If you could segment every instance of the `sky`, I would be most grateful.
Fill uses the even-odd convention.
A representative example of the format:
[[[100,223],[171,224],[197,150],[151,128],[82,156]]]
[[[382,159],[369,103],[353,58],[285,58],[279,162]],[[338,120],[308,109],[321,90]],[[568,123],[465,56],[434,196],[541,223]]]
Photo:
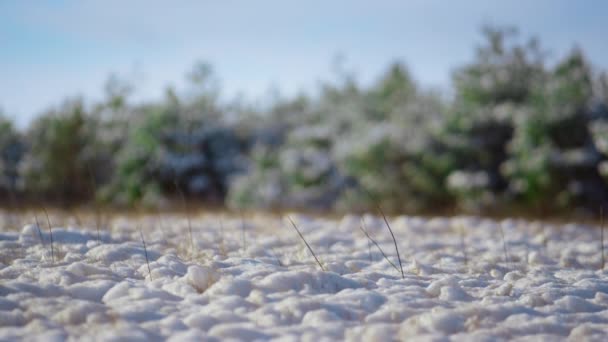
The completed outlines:
[[[102,98],[104,81],[113,73],[136,84],[134,102],[160,98],[168,84],[180,88],[184,83],[184,75],[198,61],[206,61],[214,67],[224,97],[230,98],[241,95],[250,100],[261,100],[275,89],[286,96],[301,91],[312,91],[319,82],[334,77],[332,63],[340,55],[344,68],[353,72],[361,83],[372,82],[392,61],[403,61],[422,86],[449,89],[451,73],[455,67],[472,60],[475,46],[481,41],[480,27],[485,24],[517,26],[523,37],[537,36],[554,59],[564,55],[575,45],[580,46],[597,69],[608,69],[608,20],[608,1],[534,0],[491,1],[475,0],[454,2],[442,1],[237,1],[157,1],[153,0],[45,1],[0,0],[0,109],[22,126],[46,109],[59,104],[67,97],[81,95],[90,102]]]

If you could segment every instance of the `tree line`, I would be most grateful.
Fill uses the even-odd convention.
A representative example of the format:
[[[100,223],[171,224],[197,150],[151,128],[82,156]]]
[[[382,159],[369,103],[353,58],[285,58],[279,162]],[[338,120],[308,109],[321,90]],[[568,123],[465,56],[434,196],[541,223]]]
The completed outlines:
[[[67,206],[94,203],[120,207],[170,207],[179,197],[204,204],[242,208],[360,211],[380,205],[388,212],[433,212],[456,209],[472,212],[523,212],[547,214],[577,211],[594,212],[608,199],[608,73],[593,67],[577,47],[551,64],[538,39],[522,39],[514,29],[487,27],[481,30],[485,41],[476,48],[473,59],[453,72],[451,97],[420,86],[402,63],[392,63],[374,83],[363,86],[349,72],[320,85],[317,93],[278,98],[265,107],[239,101],[220,101],[220,91],[211,68],[203,63],[196,65],[188,76],[190,88],[181,94],[169,87],[161,100],[135,104],[131,97],[133,86],[114,76],[106,83],[104,100],[86,106],[82,98],[72,98],[38,116],[25,130],[18,130],[6,116],[0,114],[0,197],[6,207],[50,203]]]

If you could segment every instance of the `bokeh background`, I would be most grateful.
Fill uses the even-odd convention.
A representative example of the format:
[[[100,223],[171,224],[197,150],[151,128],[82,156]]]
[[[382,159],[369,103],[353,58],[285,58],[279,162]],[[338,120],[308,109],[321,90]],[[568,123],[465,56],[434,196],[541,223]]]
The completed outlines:
[[[0,202],[4,208],[90,206],[121,209],[201,207],[278,210],[293,209],[326,212],[363,211],[380,206],[387,212],[437,214],[464,212],[489,215],[594,216],[608,198],[608,82],[607,5],[601,2],[537,1],[533,3],[472,1],[450,5],[439,2],[309,2],[297,5],[274,1],[257,3],[227,2],[222,5],[203,2],[96,2],[50,1],[35,3],[3,1],[0,5],[0,106]]]

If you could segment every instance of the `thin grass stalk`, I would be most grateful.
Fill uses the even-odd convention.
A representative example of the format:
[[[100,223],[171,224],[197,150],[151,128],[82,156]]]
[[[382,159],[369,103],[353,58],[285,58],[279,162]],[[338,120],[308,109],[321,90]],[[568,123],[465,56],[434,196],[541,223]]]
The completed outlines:
[[[95,178],[91,169],[90,164],[87,163],[87,170],[91,185],[91,192],[95,215],[95,226],[96,224],[97,237],[98,243],[101,243],[100,226],[100,212],[97,203],[96,199],[97,189],[97,184]]]
[[[40,230],[40,225],[36,214],[34,212],[34,216],[38,233],[40,241],[44,248],[44,241],[41,229]]]
[[[460,230],[459,228],[460,233],[461,243],[461,247],[463,255],[464,264],[468,269],[468,256],[466,248],[466,238],[464,229],[464,225],[460,224]]]
[[[510,263],[510,259],[508,254],[507,245],[504,232],[502,225],[499,225],[500,230],[503,244],[503,249],[505,261],[508,267]]]
[[[247,248],[246,234],[245,227],[245,222],[242,210],[239,210],[239,212],[241,223],[241,237],[243,249],[243,254],[244,254]]]
[[[371,244],[372,246],[371,240],[368,239],[367,243],[368,247],[368,251],[369,259],[370,262],[373,262],[373,258],[371,250]]]
[[[194,243],[192,227],[191,222],[189,215],[189,209],[187,201],[185,195],[181,189],[177,181],[177,179],[174,179],[174,184],[181,198],[187,221],[188,228],[190,241],[190,247],[191,255],[194,255]]]
[[[271,247],[271,252],[276,260],[278,265],[282,267],[284,266],[277,254],[274,248]]]
[[[49,230],[50,236],[51,254],[52,263],[54,263],[54,247],[53,238],[52,227],[50,219],[47,211],[46,208],[42,207],[43,210],[46,216]]]
[[[368,239],[368,241],[371,241],[376,247],[380,252],[386,261],[399,273],[400,273],[400,271],[398,267],[390,260],[386,254],[382,249],[378,243],[374,240],[364,228],[365,224],[363,220],[361,220],[361,224],[362,224],[359,228],[365,235]]]
[[[403,278],[404,280],[405,276],[403,269],[397,242],[391,227],[386,216],[379,203],[374,197],[367,189],[363,188],[364,191],[374,203],[383,218],[384,221],[390,233],[393,240],[396,253],[400,268],[400,272],[402,276],[402,280]]]
[[[600,233],[601,259],[601,269],[603,270],[605,267],[605,255],[604,234],[604,220],[603,209],[603,205],[601,205],[600,208]]]
[[[290,216],[287,216],[288,220],[289,220],[296,231],[305,244],[308,249],[314,258],[321,269],[323,271],[325,271],[325,269],[308,243]]]
[[[140,225],[139,229],[140,235],[144,250],[144,253],[148,270],[149,272],[150,281],[154,280],[152,278],[151,270],[147,251],[147,248],[144,237],[143,232]]]
[[[526,263],[526,269],[528,268],[530,264],[529,260],[530,250],[530,246],[528,242],[526,241],[525,245],[526,247],[525,259]]]
[[[378,203],[377,207],[382,216],[385,223],[390,233],[394,243],[394,245],[396,252],[401,274],[403,280],[405,277],[399,251],[397,242],[393,232],[389,223],[382,209]]]

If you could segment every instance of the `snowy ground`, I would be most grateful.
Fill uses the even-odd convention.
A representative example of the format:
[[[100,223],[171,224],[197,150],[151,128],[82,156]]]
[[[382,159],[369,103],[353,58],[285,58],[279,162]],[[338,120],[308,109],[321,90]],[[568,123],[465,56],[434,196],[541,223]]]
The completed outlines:
[[[184,214],[112,219],[98,236],[95,228],[53,227],[53,257],[48,228],[40,217],[41,232],[36,225],[0,229],[0,340],[142,340],[252,340],[317,341],[343,339],[356,341],[431,340],[569,339],[602,341],[608,338],[608,271],[601,271],[600,229],[575,225],[554,226],[532,222],[509,220],[498,222],[467,217],[426,219],[411,217],[396,217],[389,219],[398,241],[405,275],[401,276],[393,242],[381,218],[365,215],[366,228],[397,268],[393,267],[359,229],[361,217],[347,216],[340,220],[291,215],[327,271],[322,271],[286,218],[247,215],[243,226],[241,218],[216,215],[191,215],[192,241]],[[150,276],[138,227],[142,228],[149,258]],[[507,263],[501,230],[506,238]]]

